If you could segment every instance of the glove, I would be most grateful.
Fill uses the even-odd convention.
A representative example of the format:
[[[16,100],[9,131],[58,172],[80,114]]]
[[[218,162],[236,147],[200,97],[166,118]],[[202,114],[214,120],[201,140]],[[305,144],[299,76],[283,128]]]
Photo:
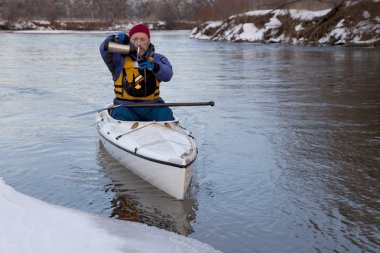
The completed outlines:
[[[119,33],[116,38],[117,42],[124,44],[129,44],[130,40],[129,36],[124,33]]]
[[[153,71],[153,70],[155,67],[155,63],[148,60],[144,60],[146,61],[142,61],[137,64],[139,64],[139,68],[143,70],[143,69],[147,69],[151,71]]]

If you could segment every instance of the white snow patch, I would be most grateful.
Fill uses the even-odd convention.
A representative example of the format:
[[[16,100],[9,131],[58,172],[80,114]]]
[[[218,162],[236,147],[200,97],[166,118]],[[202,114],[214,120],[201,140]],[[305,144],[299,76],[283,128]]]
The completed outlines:
[[[345,19],[342,19],[328,35],[324,37],[319,40],[319,43],[324,43],[329,42],[331,38],[334,38],[334,44],[341,44],[346,42],[347,34],[348,30],[344,27],[344,23]]]
[[[253,42],[254,41],[259,41],[263,40],[264,32],[264,31],[262,28],[261,30],[256,27],[253,23],[247,23],[243,25],[243,32],[239,35],[239,39]]]
[[[9,186],[0,178],[0,252],[15,253],[27,252],[50,253],[76,253],[89,252],[93,253],[142,252],[195,252],[219,252],[208,245],[192,239],[142,224],[91,215],[77,210],[56,206],[19,193]]]
[[[304,29],[302,26],[302,24],[298,24],[300,25],[295,26],[295,31],[298,32]]]
[[[42,25],[49,25],[52,23],[50,21],[44,20],[36,20],[35,22]]]
[[[231,41],[235,36],[236,35],[238,35],[240,30],[242,29],[243,25],[244,24],[240,24],[236,26],[235,26],[230,29],[225,31],[224,35],[227,40]]]
[[[361,37],[360,36],[356,36],[351,42],[358,44],[371,44],[376,42],[380,40],[380,39],[370,39],[365,41],[361,40]]]
[[[360,1],[347,1],[346,4],[346,6],[351,6],[355,5]]]
[[[306,21],[311,20],[317,17],[325,16],[331,9],[329,9],[318,11],[310,11],[304,10],[292,9],[288,11],[290,12],[290,14],[293,19],[297,19],[304,20]]]
[[[281,21],[276,17],[278,16],[274,16],[270,19],[269,23],[266,23],[265,25],[266,29],[274,29],[280,27],[282,25]]]
[[[263,16],[271,12],[271,10],[256,10],[254,11],[250,11],[246,13],[245,14],[245,15],[250,16]]]
[[[220,21],[210,21],[212,22],[208,22],[208,28],[215,28],[219,26],[224,22]]]
[[[285,36],[286,35],[282,34],[280,36],[276,38],[277,37],[271,37],[268,41],[268,42],[279,43],[284,41],[285,40]]]
[[[363,13],[363,17],[367,19],[372,15],[367,11],[364,11]]]
[[[191,31],[190,38],[193,38],[203,40],[207,40],[211,39],[211,35],[209,36],[204,34],[204,31],[207,31],[207,29],[214,29],[222,25],[223,22],[221,21],[210,21],[205,23],[206,24],[204,28],[203,28],[198,31],[198,28],[196,27]]]

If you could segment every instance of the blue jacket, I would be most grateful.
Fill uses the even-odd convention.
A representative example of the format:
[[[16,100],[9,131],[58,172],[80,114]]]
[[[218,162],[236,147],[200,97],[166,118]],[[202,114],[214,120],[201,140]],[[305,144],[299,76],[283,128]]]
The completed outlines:
[[[104,40],[100,46],[100,53],[105,63],[112,74],[114,82],[116,81],[122,72],[125,58],[122,54],[118,53],[114,53],[108,52],[104,50],[104,44],[108,41],[115,37],[115,35],[110,35]],[[154,52],[154,46],[151,44],[149,48],[145,54],[141,59],[146,59],[150,56],[154,57],[153,58],[153,62],[159,65],[160,67],[159,71],[156,74],[156,78],[160,81],[167,82],[172,78],[173,74],[172,66],[169,61],[164,55],[158,54]],[[135,60],[136,56],[131,57]]]

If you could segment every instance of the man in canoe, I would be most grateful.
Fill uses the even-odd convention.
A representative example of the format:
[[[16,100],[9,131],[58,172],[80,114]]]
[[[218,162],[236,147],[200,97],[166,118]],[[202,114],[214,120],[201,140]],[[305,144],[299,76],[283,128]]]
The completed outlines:
[[[155,52],[154,46],[150,40],[150,32],[148,27],[142,24],[137,24],[131,28],[128,34],[120,33],[117,35],[111,35],[106,38],[100,46],[100,53],[105,63],[112,74],[114,85],[115,98],[114,105],[137,103],[165,103],[159,95],[160,81],[167,82],[171,79],[173,72],[172,67],[168,59],[164,56]],[[174,120],[172,110],[168,107],[138,107],[128,108],[124,106],[120,106],[112,109],[111,116],[116,119],[126,121],[167,121]],[[119,44],[130,45],[130,49],[129,53],[121,53],[116,51],[109,50],[108,45],[110,41],[115,42]]]

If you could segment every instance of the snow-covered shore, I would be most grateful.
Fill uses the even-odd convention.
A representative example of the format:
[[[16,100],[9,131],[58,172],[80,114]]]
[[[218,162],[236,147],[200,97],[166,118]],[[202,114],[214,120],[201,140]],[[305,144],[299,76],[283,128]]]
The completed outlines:
[[[0,30],[32,30],[45,31],[64,30],[87,31],[105,31],[110,30],[114,31],[119,30],[128,30],[134,25],[140,22],[142,22],[148,25],[150,29],[155,30],[163,30],[186,29],[192,29],[195,25],[195,23],[189,22],[171,22],[159,21],[155,22],[149,21],[122,21],[115,23],[99,20],[66,20],[58,21],[36,20],[24,20],[12,21],[0,20]]]
[[[230,17],[224,21],[206,22],[193,29],[189,38],[218,41],[222,40],[236,42],[284,43],[293,44],[318,44],[341,45],[380,46],[380,0],[367,1],[347,1],[332,9],[317,11],[312,11],[292,9],[260,10],[252,11]]]
[[[0,252],[14,253],[37,252],[41,253],[92,252],[145,252],[195,252],[219,252],[207,244],[170,232],[138,223],[131,222],[96,216],[72,209],[56,206],[19,193],[9,186],[0,178]]]

